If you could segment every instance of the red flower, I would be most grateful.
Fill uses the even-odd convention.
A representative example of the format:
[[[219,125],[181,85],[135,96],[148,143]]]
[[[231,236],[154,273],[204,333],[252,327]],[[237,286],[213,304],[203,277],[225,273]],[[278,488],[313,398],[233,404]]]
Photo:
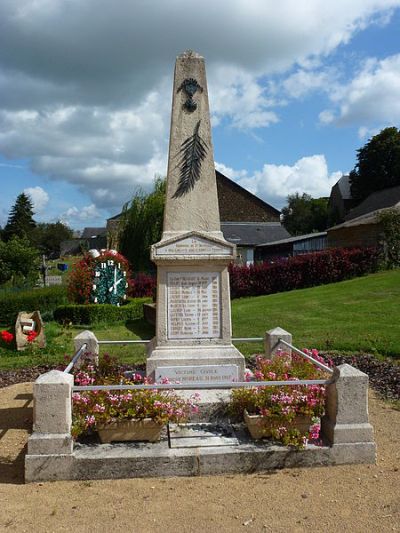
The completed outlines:
[[[9,344],[14,340],[14,336],[12,333],[8,333],[10,332],[4,330],[3,332],[2,330],[0,334],[2,339],[5,343]]]
[[[27,335],[27,339],[28,343],[33,343],[36,338],[38,334],[37,332],[33,331],[32,331]]]

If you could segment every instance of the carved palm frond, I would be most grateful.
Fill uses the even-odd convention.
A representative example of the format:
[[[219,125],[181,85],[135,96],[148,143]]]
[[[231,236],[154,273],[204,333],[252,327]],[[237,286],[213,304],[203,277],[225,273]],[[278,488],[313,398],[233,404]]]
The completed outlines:
[[[194,188],[196,182],[200,179],[201,165],[207,153],[208,147],[199,134],[200,123],[200,119],[195,126],[193,135],[188,138],[183,142],[179,153],[181,156],[178,165],[180,169],[180,177],[178,186],[173,198],[177,198],[186,194]]]

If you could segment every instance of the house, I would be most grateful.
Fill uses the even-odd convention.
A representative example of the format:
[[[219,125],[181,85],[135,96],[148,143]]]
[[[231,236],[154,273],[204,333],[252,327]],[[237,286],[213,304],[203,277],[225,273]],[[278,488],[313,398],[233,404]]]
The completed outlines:
[[[382,244],[383,240],[383,229],[379,217],[380,213],[391,208],[395,208],[400,209],[400,185],[374,192],[370,195],[346,215],[344,222],[328,229],[328,247],[357,247],[378,246]]]
[[[343,175],[332,188],[331,191],[328,203],[328,211],[331,224],[338,224],[344,221],[345,218],[349,211],[357,205],[357,201],[352,198],[351,192],[349,175]]]
[[[248,191],[216,170],[216,179],[221,225],[221,230],[226,240],[237,245],[238,261],[248,264],[254,262],[256,246],[262,243],[271,242],[286,238],[290,235],[280,222],[280,211]],[[117,248],[119,222],[121,218],[121,213],[107,219],[108,247]]]
[[[85,227],[80,235],[75,238],[63,241],[60,246],[60,256],[77,255],[82,253],[82,250],[97,249],[107,248],[107,227]]]
[[[255,261],[269,261],[277,258],[293,256],[316,252],[326,249],[327,233],[325,230],[324,232],[313,233],[304,235],[290,237],[273,242],[263,243],[257,246],[255,252]]]

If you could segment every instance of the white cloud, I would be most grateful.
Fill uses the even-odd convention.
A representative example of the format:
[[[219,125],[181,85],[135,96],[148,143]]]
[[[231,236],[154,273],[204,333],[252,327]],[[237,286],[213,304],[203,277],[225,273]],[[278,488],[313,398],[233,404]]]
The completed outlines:
[[[237,68],[230,66],[219,66],[210,68],[209,78],[210,80],[210,103],[212,111],[213,124],[215,125],[220,123],[224,117],[228,119],[234,128],[243,129],[250,129],[268,126],[279,121],[278,117],[276,113],[270,110],[271,107],[277,105],[277,101],[267,95],[267,88],[262,86],[253,76]]]
[[[288,95],[293,98],[300,98],[306,95],[312,91],[320,90],[327,91],[332,85],[336,85],[337,73],[336,69],[330,68],[329,69],[319,70],[306,70],[300,69],[288,77],[283,83],[283,88]]]
[[[118,10],[110,0],[82,0],[76,3],[57,0],[3,0],[0,4],[2,27],[0,34],[0,153],[8,158],[30,160],[32,170],[55,180],[65,180],[79,188],[97,208],[115,208],[128,199],[137,186],[149,187],[155,174],[165,174],[171,97],[173,58],[190,46],[206,56],[213,123],[245,130],[267,127],[279,121],[279,108],[287,97],[300,97],[327,84],[332,74],[322,68],[323,59],[339,46],[348,42],[356,32],[373,23],[386,24],[400,0],[340,0],[330,1],[310,0],[302,3],[295,0],[254,0],[250,2],[241,0],[204,0],[195,13],[183,0],[146,2],[118,1]],[[267,76],[289,73],[296,68],[300,69],[286,80],[284,95],[265,82]],[[343,108],[342,120],[351,113]],[[357,97],[351,103],[357,108]]]
[[[385,125],[391,125],[400,122],[400,53],[381,60],[371,58],[365,61],[357,75],[347,84],[334,87],[330,95],[335,109],[325,110],[320,114],[320,122],[325,123],[335,122],[339,124],[361,124],[359,132],[361,137],[371,130],[378,130]]]
[[[267,164],[263,166],[262,170],[256,172],[250,176],[244,171],[235,171],[226,167],[227,175],[239,183],[239,184],[266,201],[275,207],[280,208],[286,204],[286,199],[289,194],[300,193],[307,193],[316,198],[323,196],[329,196],[331,188],[342,175],[340,171],[329,173],[327,163],[324,155],[313,155],[301,158],[292,165],[283,165]]]
[[[90,205],[79,208],[75,206],[69,208],[61,215],[61,219],[65,222],[69,224],[76,222],[77,220],[81,222],[85,222],[101,217],[101,215],[99,211],[94,204],[90,204]]]
[[[33,204],[33,209],[35,214],[39,214],[43,213],[49,201],[49,196],[47,192],[40,186],[25,188],[24,191],[25,194],[30,196]]]

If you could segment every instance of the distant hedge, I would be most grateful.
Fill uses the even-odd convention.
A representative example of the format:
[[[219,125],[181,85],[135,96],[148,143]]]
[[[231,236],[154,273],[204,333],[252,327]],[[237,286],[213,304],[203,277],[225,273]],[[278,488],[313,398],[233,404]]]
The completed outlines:
[[[31,312],[35,310],[39,310],[42,316],[48,314],[52,315],[53,311],[59,306],[67,302],[67,294],[65,286],[55,286],[51,287],[41,288],[26,290],[0,293],[0,324],[14,325],[18,314],[21,311]]]
[[[230,282],[231,298],[264,295],[336,282],[374,272],[380,269],[380,254],[378,248],[350,249],[341,249],[337,248],[310,254],[306,254],[270,263],[264,263],[247,266],[230,265]]]
[[[142,298],[128,299],[126,304],[119,307],[111,304],[74,304],[64,305],[57,308],[54,313],[55,320],[61,323],[66,322],[70,322],[74,324],[89,325],[101,322],[106,322],[110,323],[137,319],[143,317],[143,303],[151,302],[151,298]]]

